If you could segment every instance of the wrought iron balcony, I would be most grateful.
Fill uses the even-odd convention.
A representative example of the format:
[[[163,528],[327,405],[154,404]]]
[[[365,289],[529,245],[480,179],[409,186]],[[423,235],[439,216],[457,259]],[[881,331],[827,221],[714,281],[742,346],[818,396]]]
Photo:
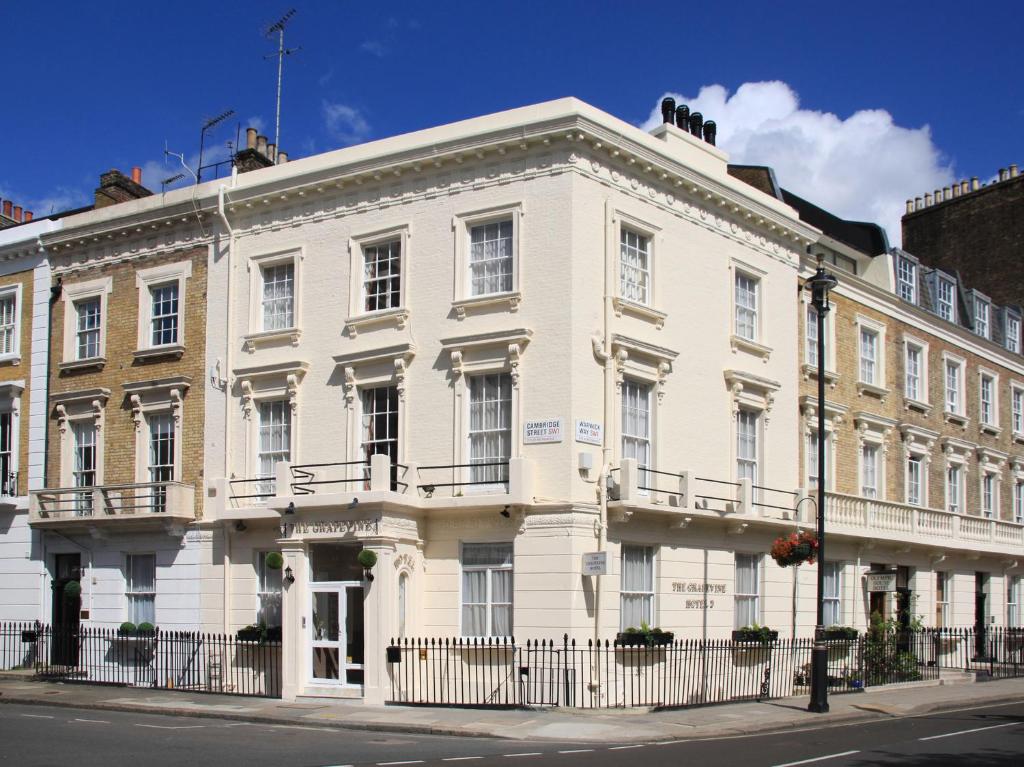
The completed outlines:
[[[161,482],[46,489],[29,492],[29,524],[36,528],[72,530],[111,525],[136,527],[154,525],[182,524],[196,520],[194,487],[180,482],[167,481]]]

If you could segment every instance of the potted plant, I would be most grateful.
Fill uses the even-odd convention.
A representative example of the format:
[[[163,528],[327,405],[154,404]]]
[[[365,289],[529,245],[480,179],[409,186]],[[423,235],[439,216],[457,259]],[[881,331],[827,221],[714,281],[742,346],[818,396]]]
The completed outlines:
[[[146,622],[140,622],[136,628],[136,635],[140,637],[151,637],[155,635],[156,629],[152,623]]]
[[[364,569],[364,576],[366,580],[373,581],[374,577],[371,571],[377,562],[377,556],[374,551],[367,549],[362,549],[357,556],[357,561]]]
[[[266,554],[265,559],[265,565],[268,569],[275,570],[280,570],[284,564],[284,560],[282,554],[275,551],[271,551]]]
[[[853,641],[857,639],[859,635],[858,630],[852,627],[834,625],[825,628],[823,638],[827,641]]]
[[[810,531],[804,531],[800,533],[795,532],[778,538],[774,541],[770,551],[772,558],[783,568],[791,565],[798,566],[803,563],[813,564],[816,560],[818,545],[817,535]]]
[[[732,640],[735,642],[749,642],[765,644],[778,640],[778,631],[755,623],[736,630],[732,631]]]
[[[651,628],[645,623],[641,623],[641,628],[631,627],[617,634],[615,642],[618,646],[651,647],[658,647],[671,644],[674,639],[674,633],[657,628]]]
[[[123,637],[131,637],[136,635],[137,625],[130,621],[126,621],[121,624],[118,629],[118,636]]]

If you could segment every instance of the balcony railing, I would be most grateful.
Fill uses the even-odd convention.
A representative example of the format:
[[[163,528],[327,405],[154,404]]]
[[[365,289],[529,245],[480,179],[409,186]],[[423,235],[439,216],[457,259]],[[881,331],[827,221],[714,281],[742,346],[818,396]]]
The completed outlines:
[[[0,497],[9,498],[13,498],[18,496],[19,477],[18,472],[9,471],[0,473]]]
[[[855,532],[870,537],[882,534],[890,538],[901,538],[911,542],[943,542],[952,546],[959,542],[988,543],[1001,548],[1008,545],[1024,547],[1024,525],[1014,522],[977,516],[965,515],[893,502],[828,492],[826,506],[826,521],[832,531]]]
[[[94,523],[122,519],[195,519],[194,487],[180,482],[166,481],[162,482],[47,489],[30,492],[29,514],[30,524],[49,527]]]

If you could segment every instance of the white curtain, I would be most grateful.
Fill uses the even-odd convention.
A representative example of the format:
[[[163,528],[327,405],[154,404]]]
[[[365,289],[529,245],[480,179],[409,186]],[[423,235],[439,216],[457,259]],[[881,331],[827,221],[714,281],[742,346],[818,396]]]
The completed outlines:
[[[129,619],[137,625],[144,622],[155,624],[155,555],[128,555],[128,563]]]
[[[491,636],[511,636],[512,628],[513,574],[511,570],[496,570],[491,572],[492,600],[492,627]]]
[[[839,564],[834,562],[819,563],[823,567],[824,587],[824,597],[823,602],[825,626],[838,625],[842,622],[841,609],[841,569]]]
[[[653,621],[653,549],[649,547],[623,545],[621,559],[620,619],[621,629],[640,626],[644,623],[650,625]]]
[[[482,570],[463,571],[463,626],[462,633],[466,636],[487,636],[486,617],[486,596],[487,570]]]
[[[738,629],[759,622],[759,586],[758,559],[756,555],[736,554],[736,560],[735,613],[735,624]]]

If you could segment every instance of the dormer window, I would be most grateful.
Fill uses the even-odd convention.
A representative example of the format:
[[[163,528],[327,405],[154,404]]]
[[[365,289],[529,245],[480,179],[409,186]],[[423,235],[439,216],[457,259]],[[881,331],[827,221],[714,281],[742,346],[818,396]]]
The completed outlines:
[[[1021,321],[1020,317],[1013,314],[1007,313],[1005,316],[1005,345],[1008,351],[1015,353],[1020,353],[1020,345]]]
[[[976,295],[974,302],[975,333],[987,339],[991,337],[990,330],[990,315],[991,307],[987,300],[981,298]]]
[[[917,304],[917,264],[909,259],[903,257],[897,258],[897,291],[900,298],[910,303]]]
[[[936,300],[936,311],[940,318],[956,323],[955,284],[950,280],[940,276],[937,281]]]

